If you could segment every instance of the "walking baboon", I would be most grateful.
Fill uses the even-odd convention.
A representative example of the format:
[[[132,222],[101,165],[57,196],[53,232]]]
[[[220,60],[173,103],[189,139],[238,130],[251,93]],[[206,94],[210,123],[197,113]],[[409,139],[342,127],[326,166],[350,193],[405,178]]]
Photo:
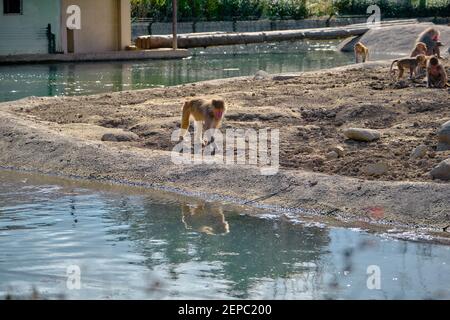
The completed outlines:
[[[224,115],[226,111],[225,102],[221,99],[214,99],[210,100],[200,99],[193,99],[185,102],[182,111],[181,127],[181,131],[180,138],[183,138],[189,126],[190,122],[190,116],[192,116],[195,121],[203,122],[204,128],[206,130],[219,128]]]
[[[405,71],[409,69],[410,77],[411,80],[413,78],[413,74],[417,75],[418,69],[418,67],[422,67],[425,68],[426,66],[427,59],[425,55],[421,54],[413,58],[409,58],[397,59],[392,62],[390,69],[391,74],[394,74],[393,66],[396,62],[399,72],[398,79],[401,79]]]
[[[369,49],[364,45],[360,42],[357,42],[354,47],[355,58],[355,62],[358,63],[359,61],[359,59],[360,57],[363,63],[369,60]]]

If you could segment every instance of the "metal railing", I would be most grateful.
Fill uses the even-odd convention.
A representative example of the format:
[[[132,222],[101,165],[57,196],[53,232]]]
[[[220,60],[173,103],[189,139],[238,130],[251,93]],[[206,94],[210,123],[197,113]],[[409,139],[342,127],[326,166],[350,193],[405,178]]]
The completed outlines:
[[[51,24],[48,24],[46,29],[46,33],[48,42],[48,53],[51,54],[55,54],[56,52],[56,37],[54,33],[52,33],[52,31]]]

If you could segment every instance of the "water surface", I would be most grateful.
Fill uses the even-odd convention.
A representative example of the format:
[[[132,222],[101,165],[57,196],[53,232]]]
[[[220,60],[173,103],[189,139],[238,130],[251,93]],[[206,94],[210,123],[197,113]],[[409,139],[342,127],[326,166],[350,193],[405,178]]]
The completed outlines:
[[[450,299],[450,247],[436,244],[404,241],[353,230],[310,225],[268,213],[259,218],[250,216],[254,209],[238,207],[138,189],[99,186],[86,183],[0,171],[0,299],[10,295],[22,297],[29,295],[33,287],[44,297],[74,299],[126,299],[137,298],[160,299],[240,298],[259,299],[301,299],[354,298],[358,299],[425,298]],[[67,285],[68,273],[74,265],[81,270],[81,286],[79,290]],[[380,270],[380,289],[369,289],[367,270],[375,266]]]
[[[264,70],[269,73],[280,73],[305,71],[329,68],[353,63],[353,55],[335,51],[338,41],[333,41],[302,41],[214,47],[203,49],[191,49],[192,57],[181,60],[160,60],[116,62],[37,64],[31,65],[0,66],[0,101],[9,101],[31,96],[64,96],[83,95],[116,91],[140,89],[162,86],[169,86],[206,80],[253,75],[259,70]]]

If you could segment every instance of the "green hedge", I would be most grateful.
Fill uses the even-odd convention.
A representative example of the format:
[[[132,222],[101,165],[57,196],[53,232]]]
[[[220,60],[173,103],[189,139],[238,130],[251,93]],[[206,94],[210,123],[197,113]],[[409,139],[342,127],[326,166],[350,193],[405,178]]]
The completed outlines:
[[[394,1],[384,0],[336,0],[334,3],[335,8],[338,13],[342,15],[357,15],[366,14],[367,7],[372,4],[376,4],[380,7],[382,18],[402,18],[425,17],[446,17],[450,16],[450,0],[403,0],[401,4]]]
[[[263,18],[278,19],[286,19],[290,18],[297,19],[302,19],[307,18],[310,14],[307,5],[307,0],[178,0],[178,11],[179,21],[188,21],[203,20],[212,21],[235,20],[255,20]],[[167,21],[171,20],[172,12],[172,0],[132,0],[132,16],[139,18],[150,18],[159,21]]]
[[[372,4],[377,4],[381,10],[382,18],[400,18],[446,16],[450,16],[450,0],[403,0],[400,4],[395,0],[178,0],[178,11],[179,21],[199,21],[254,20],[263,18],[276,20],[283,19],[302,19],[313,16],[352,15],[366,15],[366,8]],[[148,18],[157,21],[170,21],[172,16],[172,0],[131,0],[133,18]]]

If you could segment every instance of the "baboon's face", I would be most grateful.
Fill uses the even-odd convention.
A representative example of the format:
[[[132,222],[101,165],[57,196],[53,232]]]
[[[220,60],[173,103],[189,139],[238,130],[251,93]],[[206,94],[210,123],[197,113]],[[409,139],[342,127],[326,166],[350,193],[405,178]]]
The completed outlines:
[[[419,64],[423,66],[427,65],[426,64],[426,59],[425,55],[421,54],[417,56],[416,59],[418,63]]]
[[[438,65],[439,62],[437,58],[435,57],[431,57],[429,61],[430,65],[434,66]]]
[[[426,53],[427,49],[426,44],[422,43],[418,43],[416,47],[417,49],[421,51],[425,51]]]
[[[225,105],[223,100],[212,100],[212,105],[213,103],[214,108],[223,109],[224,109]]]
[[[212,102],[214,109],[214,117],[218,120],[222,118],[224,113],[225,107],[224,101],[222,100],[213,100]]]

